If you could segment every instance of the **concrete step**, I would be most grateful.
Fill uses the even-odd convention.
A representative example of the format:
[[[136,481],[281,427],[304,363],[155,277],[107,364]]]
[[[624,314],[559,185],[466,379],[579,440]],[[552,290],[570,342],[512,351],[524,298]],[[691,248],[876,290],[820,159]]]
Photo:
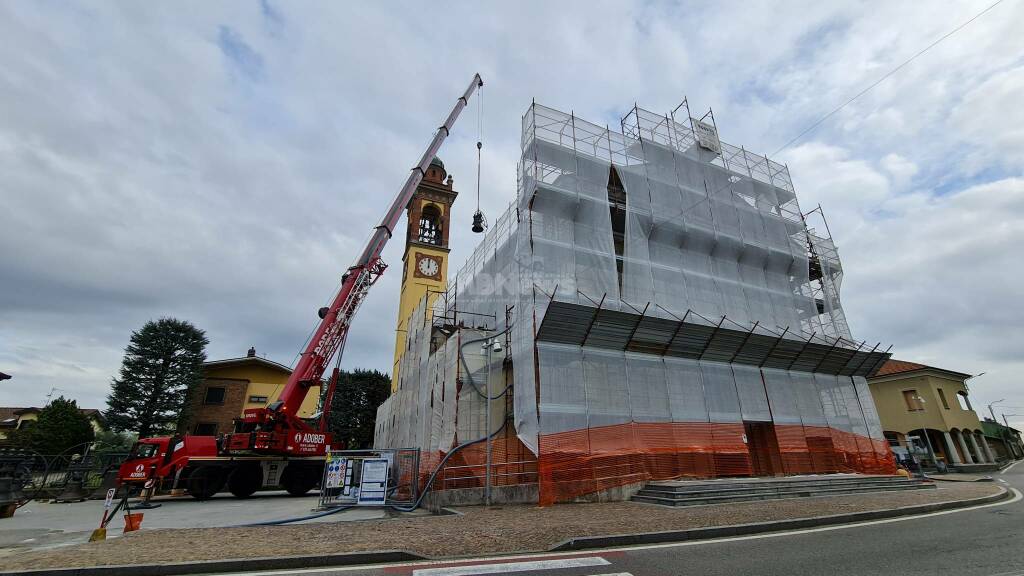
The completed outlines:
[[[908,481],[902,476],[845,476],[837,478],[821,478],[817,477],[805,479],[773,479],[742,481],[721,480],[713,481],[683,481],[651,482],[644,488],[666,491],[688,492],[707,491],[717,491],[730,488],[755,488],[798,485],[807,486],[827,486],[849,484],[886,483],[893,481]]]
[[[687,489],[683,487],[668,487],[648,484],[640,491],[646,495],[669,497],[698,497],[704,495],[719,494],[770,493],[796,491],[806,491],[848,487],[885,487],[893,485],[898,486],[920,482],[919,480],[891,479],[886,481],[830,483],[810,482],[793,482],[782,484],[760,485],[744,485],[738,486],[724,485],[716,489],[708,489],[704,486],[697,489]]]
[[[828,487],[804,487],[800,486],[758,489],[733,489],[714,492],[700,492],[690,493],[666,492],[655,490],[642,489],[636,494],[642,496],[669,499],[677,501],[713,497],[736,496],[745,496],[754,497],[763,495],[782,494],[799,494],[815,492],[825,492],[833,490],[851,489],[868,491],[873,490],[902,489],[916,484],[905,482],[893,482],[891,483],[873,483],[864,485],[850,484]]]
[[[690,495],[686,497],[644,495],[640,493],[633,497],[633,501],[672,506],[688,506],[782,499],[841,495],[874,492],[883,492],[930,489],[937,488],[934,484],[918,482],[905,482],[889,484],[849,485],[827,488],[820,487],[807,489],[746,494],[738,493],[719,495]]]

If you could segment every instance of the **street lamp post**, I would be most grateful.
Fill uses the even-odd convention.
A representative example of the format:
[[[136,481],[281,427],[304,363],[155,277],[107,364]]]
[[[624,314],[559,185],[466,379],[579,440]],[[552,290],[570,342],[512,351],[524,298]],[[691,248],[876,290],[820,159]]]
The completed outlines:
[[[485,420],[486,436],[485,445],[486,449],[485,472],[485,505],[489,507],[491,503],[492,469],[492,435],[491,412],[491,352],[501,352],[503,348],[500,342],[496,337],[488,340],[484,341],[483,348],[486,354],[487,370],[487,374],[485,386],[485,394],[486,398],[485,409]]]
[[[926,441],[926,445],[929,453],[929,457],[937,470],[938,468],[938,462],[926,427],[927,423],[926,421],[921,429]],[[922,406],[922,410],[914,412],[922,412],[924,411],[923,407],[926,402],[924,398],[918,394],[914,397]],[[921,472],[924,476],[923,466]]]
[[[1005,401],[1005,398],[1004,398],[988,404],[988,408],[993,421],[998,423],[998,421],[994,413],[993,407],[994,405],[999,403]]]

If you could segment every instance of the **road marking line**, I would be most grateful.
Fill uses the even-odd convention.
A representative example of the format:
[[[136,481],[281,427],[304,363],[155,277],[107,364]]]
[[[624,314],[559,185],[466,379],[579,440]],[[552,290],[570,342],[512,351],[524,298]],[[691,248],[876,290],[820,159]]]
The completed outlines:
[[[840,530],[865,526],[897,522],[958,513],[993,507],[1003,506],[1021,501],[1024,497],[1020,491],[1015,488],[1010,487],[1005,489],[1015,494],[1012,498],[992,503],[910,516],[806,529],[715,539],[636,546],[626,546],[594,550],[593,553],[604,555],[640,550],[676,547],[708,545],[727,542],[780,537],[826,531]],[[275,571],[239,572],[225,574],[221,576],[273,576],[282,575],[383,570],[389,568],[411,567],[438,564],[436,560],[385,564],[311,568]],[[506,555],[476,558],[467,561],[480,562],[513,560],[524,555]],[[554,552],[550,553],[530,553],[528,557],[537,558],[563,557],[573,552]],[[577,554],[585,554],[585,551],[578,551]]]
[[[563,569],[607,565],[611,564],[606,559],[596,556],[582,558],[501,563],[493,564],[481,564],[457,566],[441,568],[433,568],[413,570],[413,576],[464,576],[488,574],[499,574],[516,572]]]
[[[958,513],[1011,504],[1023,500],[1024,496],[1019,490],[1012,488],[1003,488],[1015,494],[1012,498],[998,502],[916,515],[838,525],[788,531],[704,540],[649,545],[631,546],[601,549],[601,553],[617,551],[639,550],[704,545],[738,541],[772,538],[803,534],[847,529],[875,525],[906,521]]]
[[[622,572],[618,573],[609,573],[605,574],[589,575],[592,576],[633,576],[631,573],[627,572]],[[994,575],[997,576],[1003,576],[1001,575]]]
[[[999,474],[1003,474],[1021,462],[1023,460],[1019,460],[999,471]]]

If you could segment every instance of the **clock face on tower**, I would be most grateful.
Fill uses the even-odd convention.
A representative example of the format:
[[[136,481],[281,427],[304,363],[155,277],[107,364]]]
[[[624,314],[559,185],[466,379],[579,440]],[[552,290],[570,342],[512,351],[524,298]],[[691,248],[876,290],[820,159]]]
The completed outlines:
[[[436,279],[440,279],[441,264],[438,258],[416,252],[415,272],[415,276]]]

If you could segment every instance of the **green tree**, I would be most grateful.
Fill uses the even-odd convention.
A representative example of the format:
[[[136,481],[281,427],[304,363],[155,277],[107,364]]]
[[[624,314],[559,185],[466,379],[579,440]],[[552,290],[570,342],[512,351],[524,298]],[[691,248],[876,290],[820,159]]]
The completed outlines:
[[[137,439],[134,434],[123,432],[116,432],[108,430],[103,430],[96,434],[94,448],[94,452],[102,454],[128,452],[131,448]]]
[[[62,396],[54,400],[40,411],[37,420],[25,428],[16,431],[12,434],[11,443],[17,446],[27,448],[46,455],[59,454],[70,448],[94,441],[94,430],[89,418],[81,412],[74,400],[66,399]]]
[[[204,333],[188,322],[170,318],[163,318],[156,321],[149,321],[138,331],[132,333],[129,344],[126,349],[119,377],[113,379],[113,389],[108,398],[107,423],[112,430],[134,432],[143,438],[158,433],[169,432],[187,421],[191,394],[202,380],[202,366],[206,359],[205,347],[209,342]]]
[[[388,375],[375,370],[356,369],[352,372],[342,371],[337,384],[329,416],[328,429],[334,436],[334,443],[347,449],[360,449],[372,447],[377,408],[386,400],[390,392],[391,380]]]

